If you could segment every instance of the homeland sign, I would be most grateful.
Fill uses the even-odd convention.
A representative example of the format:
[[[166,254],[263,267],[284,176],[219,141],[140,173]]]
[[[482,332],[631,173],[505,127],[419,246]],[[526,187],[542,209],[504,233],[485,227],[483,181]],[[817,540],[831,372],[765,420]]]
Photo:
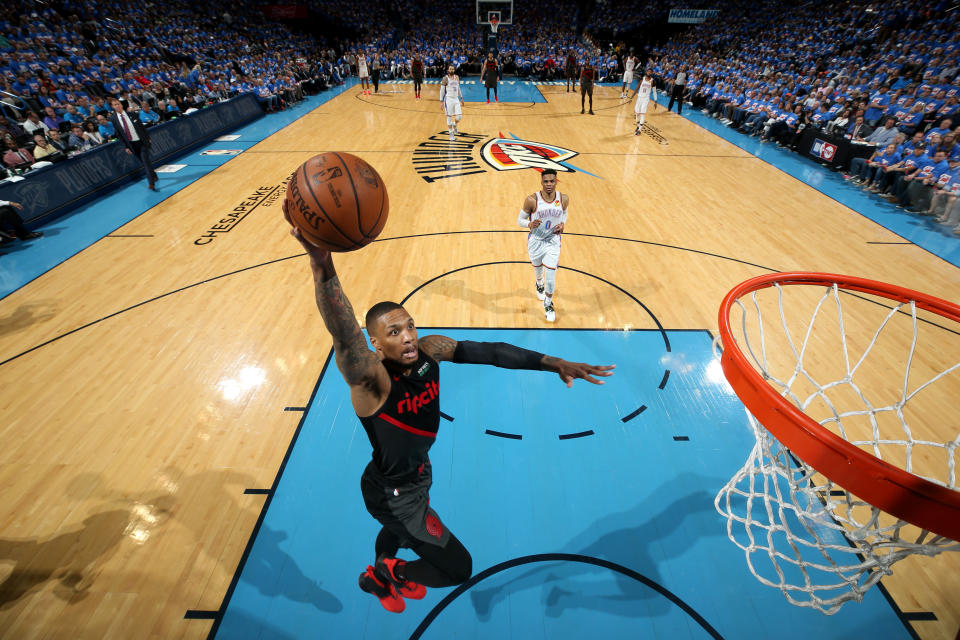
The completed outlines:
[[[719,10],[707,10],[673,9],[669,11],[668,23],[678,23],[699,24],[718,15]]]

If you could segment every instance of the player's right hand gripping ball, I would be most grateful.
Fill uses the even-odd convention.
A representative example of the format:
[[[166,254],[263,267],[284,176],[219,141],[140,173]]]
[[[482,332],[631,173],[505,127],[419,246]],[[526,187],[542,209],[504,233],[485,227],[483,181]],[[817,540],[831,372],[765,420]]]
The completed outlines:
[[[289,182],[286,198],[289,218],[309,243],[333,252],[346,252],[362,248],[378,237],[385,225],[388,216],[389,202],[385,184],[375,169],[362,159],[349,153],[337,152],[326,152],[309,159],[298,168]]]

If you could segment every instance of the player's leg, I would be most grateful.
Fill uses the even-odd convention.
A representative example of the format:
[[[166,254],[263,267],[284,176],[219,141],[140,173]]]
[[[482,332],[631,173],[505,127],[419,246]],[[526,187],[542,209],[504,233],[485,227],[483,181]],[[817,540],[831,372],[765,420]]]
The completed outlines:
[[[545,274],[544,309],[547,322],[553,322],[555,318],[554,296],[556,288],[556,278],[559,262],[560,246],[559,242],[549,244],[543,256],[543,266],[545,270]]]
[[[640,135],[642,132],[642,128],[645,121],[645,114],[647,110],[649,102],[648,99],[637,104],[636,110],[636,114],[637,125],[635,135]]]
[[[591,115],[595,115],[592,109],[593,95],[593,84],[591,83],[588,89],[589,103],[589,109],[588,113]]]
[[[545,282],[544,275],[543,258],[545,247],[543,242],[536,239],[531,235],[528,239],[528,253],[530,261],[534,269],[535,277],[535,288],[538,300],[543,301],[545,296]]]
[[[535,288],[538,300],[544,301],[545,291],[544,268],[542,264],[538,264],[532,263],[533,265],[535,276]]]
[[[545,274],[545,290],[543,302],[544,306],[545,317],[548,322],[553,322],[555,319],[555,309],[553,299],[556,283],[556,268],[544,264]]]
[[[491,87],[487,86],[486,87],[486,101],[488,105],[490,102],[490,91]]]
[[[494,94],[494,98],[495,102],[499,102],[498,97],[498,84],[495,83],[493,87]]]
[[[448,133],[450,141],[454,140],[454,119],[453,106],[451,100],[445,100],[444,102],[447,125],[448,125]]]
[[[453,135],[459,134],[458,128],[458,124],[462,118],[461,102],[457,100],[454,106],[454,112]]]
[[[585,103],[586,89],[582,83],[581,84],[581,114],[585,114]]]
[[[445,545],[432,544],[421,540],[414,540],[409,547],[419,556],[418,560],[408,562],[390,557],[378,557],[376,570],[378,574],[385,574],[396,584],[410,583],[434,588],[458,585],[469,579],[472,574],[472,556],[455,535],[451,533]]]

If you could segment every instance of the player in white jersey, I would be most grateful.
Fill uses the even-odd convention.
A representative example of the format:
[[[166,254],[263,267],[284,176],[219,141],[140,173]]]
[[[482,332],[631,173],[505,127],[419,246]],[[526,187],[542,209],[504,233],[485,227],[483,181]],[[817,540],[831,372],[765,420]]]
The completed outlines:
[[[450,65],[441,83],[440,99],[443,110],[446,115],[450,140],[454,140],[457,133],[457,123],[462,119],[462,111],[461,107],[463,99],[459,76],[455,75],[455,67]]]
[[[362,94],[367,95],[369,92],[369,87],[368,83],[369,75],[367,57],[362,52],[357,56],[358,76],[362,85]]]
[[[622,92],[620,98],[627,98],[628,94],[628,90],[634,79],[634,72],[637,65],[638,59],[631,50],[630,54],[624,61],[624,68]]]
[[[654,86],[649,72],[645,72],[643,78],[639,84],[632,97],[636,97],[636,101],[634,110],[637,124],[635,131],[635,135],[641,134],[646,112],[651,100],[651,93],[655,111],[657,108],[657,92]]]
[[[518,219],[518,224],[530,230],[528,237],[528,249],[530,260],[535,272],[537,298],[543,301],[546,320],[552,323],[555,319],[555,311],[553,301],[561,244],[561,237],[567,217],[569,202],[569,197],[556,191],[557,173],[555,169],[544,169],[541,175],[541,190],[526,198]]]

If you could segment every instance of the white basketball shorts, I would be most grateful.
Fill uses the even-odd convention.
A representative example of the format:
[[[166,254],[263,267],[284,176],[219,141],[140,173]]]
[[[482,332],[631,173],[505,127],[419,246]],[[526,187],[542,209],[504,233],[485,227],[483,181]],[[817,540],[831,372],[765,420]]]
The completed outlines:
[[[561,245],[559,237],[555,240],[546,241],[540,240],[530,236],[528,239],[528,250],[530,261],[534,266],[538,266],[542,265],[555,270],[559,264],[559,260]]]
[[[445,99],[445,111],[447,116],[451,117],[458,116],[462,116],[461,109],[460,99]]]

